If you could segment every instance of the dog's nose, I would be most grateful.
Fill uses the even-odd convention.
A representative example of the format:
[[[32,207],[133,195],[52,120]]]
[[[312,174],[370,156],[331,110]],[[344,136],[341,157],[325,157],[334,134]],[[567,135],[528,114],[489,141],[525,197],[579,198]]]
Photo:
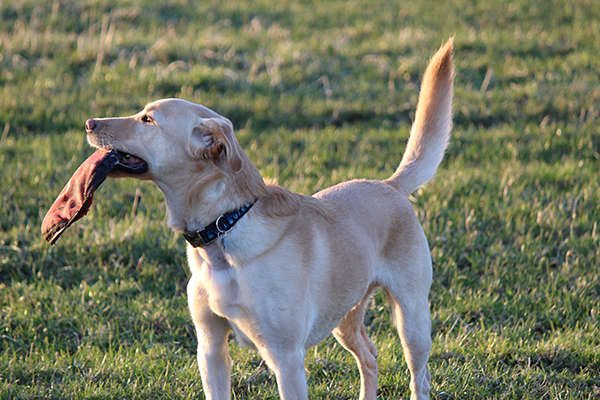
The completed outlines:
[[[85,124],[86,131],[90,132],[94,130],[96,128],[97,124],[97,122],[93,119],[88,119]]]

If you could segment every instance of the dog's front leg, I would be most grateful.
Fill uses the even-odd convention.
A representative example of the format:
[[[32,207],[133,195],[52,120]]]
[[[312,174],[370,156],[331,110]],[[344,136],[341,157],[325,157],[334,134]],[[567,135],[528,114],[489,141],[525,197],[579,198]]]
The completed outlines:
[[[193,275],[188,285],[188,301],[193,321],[196,328],[198,343],[198,362],[206,400],[229,400],[231,396],[231,371],[232,361],[228,351],[228,337],[231,330],[227,320],[213,313],[205,302],[200,299],[197,283]]]
[[[272,348],[266,351],[261,351],[262,356],[266,359],[267,363],[274,372],[276,376],[280,398],[283,400],[303,400],[308,399],[308,393],[305,370],[304,361],[306,353],[303,348],[294,350],[288,349],[274,349]]]
[[[224,335],[213,336],[214,332],[209,333],[207,332],[202,333],[198,328],[197,330],[199,343],[198,344],[198,363],[206,399],[209,400],[230,400],[231,396],[231,373],[232,361],[227,349],[227,339],[228,333]]]

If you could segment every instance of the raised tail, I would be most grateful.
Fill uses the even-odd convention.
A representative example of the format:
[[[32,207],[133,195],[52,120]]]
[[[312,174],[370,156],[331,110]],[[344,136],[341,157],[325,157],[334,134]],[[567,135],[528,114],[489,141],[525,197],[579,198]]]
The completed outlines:
[[[422,83],[414,122],[411,130],[411,134],[402,160],[396,172],[388,179],[383,181],[408,195],[432,178],[443,158],[444,153],[449,141],[452,124],[452,112],[453,80],[454,74],[452,62],[453,38],[442,46],[432,58],[428,65]]]

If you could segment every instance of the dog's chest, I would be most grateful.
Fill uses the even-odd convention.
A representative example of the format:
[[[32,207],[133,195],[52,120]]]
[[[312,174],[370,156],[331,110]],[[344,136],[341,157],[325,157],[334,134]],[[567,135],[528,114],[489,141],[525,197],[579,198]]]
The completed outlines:
[[[201,274],[201,278],[199,281],[199,290],[206,294],[205,299],[212,311],[216,314],[228,320],[231,327],[234,331],[236,335],[236,339],[239,345],[246,348],[255,349],[256,347],[252,340],[247,336],[246,332],[249,326],[254,326],[249,321],[249,316],[247,311],[242,305],[243,302],[241,298],[240,289],[236,272],[232,267],[225,270],[212,270],[208,266]]]
[[[214,251],[198,251],[198,249],[188,248],[188,260],[191,272],[197,278],[191,280],[190,284],[196,286],[190,289],[196,292],[200,299],[209,306],[214,313],[226,319],[235,319],[239,318],[241,314],[240,305],[240,289],[238,271],[230,265],[220,252]]]
[[[218,315],[229,320],[234,320],[239,319],[242,315],[240,300],[240,289],[238,281],[237,272],[234,268],[229,267],[222,269],[215,269],[205,264],[201,272],[200,284],[203,290],[207,295],[207,302],[213,312]]]

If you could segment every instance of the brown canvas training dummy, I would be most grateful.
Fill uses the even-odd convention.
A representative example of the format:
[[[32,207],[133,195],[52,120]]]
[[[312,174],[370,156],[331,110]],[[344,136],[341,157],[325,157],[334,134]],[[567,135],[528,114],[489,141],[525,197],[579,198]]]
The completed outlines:
[[[87,159],[77,170],[63,189],[47,213],[43,220],[41,229],[45,239],[53,245],[61,235],[71,224],[84,216],[89,209],[92,203],[94,191],[99,187],[109,174],[119,163],[121,155],[115,151],[101,150],[97,150],[94,154]]]

